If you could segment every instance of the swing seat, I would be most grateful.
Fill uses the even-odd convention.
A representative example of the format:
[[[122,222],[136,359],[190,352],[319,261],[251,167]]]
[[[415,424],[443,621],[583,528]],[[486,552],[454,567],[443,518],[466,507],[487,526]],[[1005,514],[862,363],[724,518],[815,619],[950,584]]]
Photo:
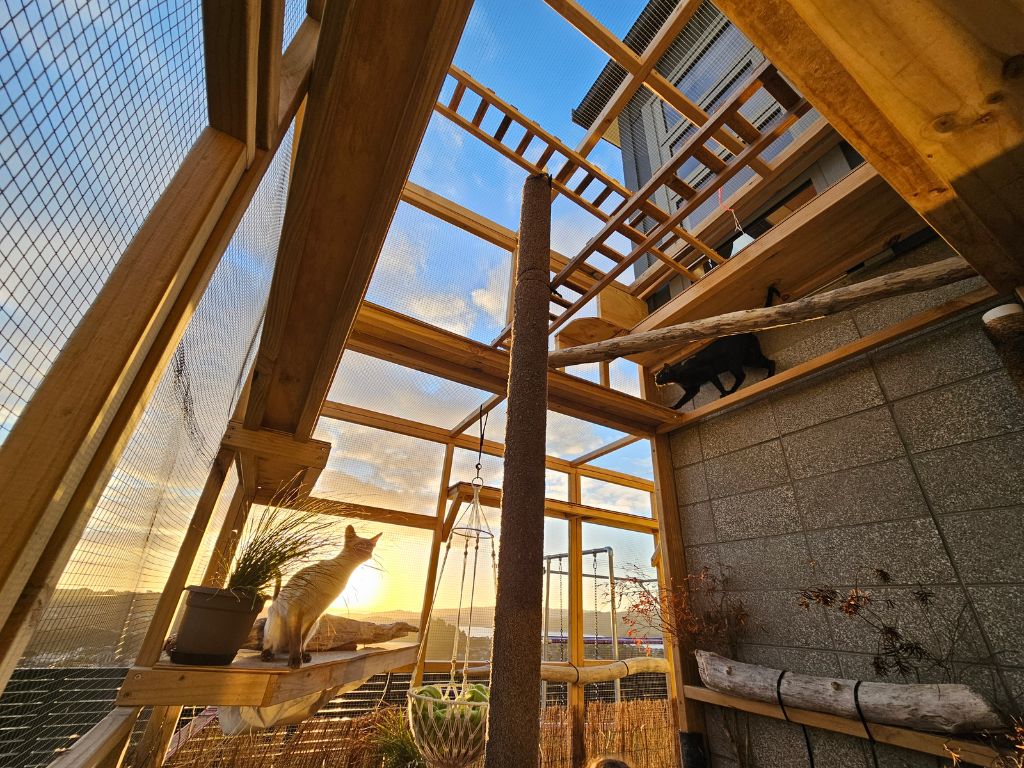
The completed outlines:
[[[438,689],[434,686],[423,686],[409,690],[408,696],[408,718],[414,740],[421,754],[431,768],[465,768],[479,760],[485,751],[489,702],[485,701],[473,701],[466,698],[468,686],[454,685],[441,688],[441,698],[423,692],[429,688]]]

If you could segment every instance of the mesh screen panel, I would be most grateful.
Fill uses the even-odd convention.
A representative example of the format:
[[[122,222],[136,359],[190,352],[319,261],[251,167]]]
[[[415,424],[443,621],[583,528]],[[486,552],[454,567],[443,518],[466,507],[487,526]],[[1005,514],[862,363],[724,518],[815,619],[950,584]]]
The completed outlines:
[[[313,490],[312,495],[344,502],[363,504],[426,515],[434,515],[444,452],[443,445],[385,431],[321,417],[315,433],[317,439],[331,441],[332,449],[328,462]]]
[[[345,351],[328,395],[327,399],[419,422],[451,429],[479,407],[489,395],[483,391],[448,380],[355,352]]]
[[[648,440],[640,440],[636,442],[593,460],[589,464],[599,467],[620,471],[650,480],[654,479],[650,444]]]
[[[284,16],[282,50],[286,50],[289,44],[293,39],[298,29],[307,16],[306,9],[307,4],[305,0],[285,0],[284,7],[285,5]]]
[[[0,730],[4,766],[40,765],[50,761],[54,749],[68,746],[113,707],[112,672],[96,671],[127,667],[133,662],[203,486],[241,384],[244,366],[254,347],[263,314],[284,210],[291,140],[289,135],[256,193],[121,458],[62,577],[56,593],[16,673],[19,679],[37,679],[42,668],[60,670],[51,688],[31,704],[19,702],[10,688],[0,700],[0,711],[10,712],[18,727],[27,725],[40,741],[24,740],[11,744]],[[214,533],[208,532],[193,578],[205,565]],[[210,531],[223,520],[225,488]],[[88,710],[80,703],[91,696]]]
[[[5,437],[207,121],[199,3],[137,3],[121,0],[100,4],[76,4],[29,0],[0,7],[0,309],[0,442]]]

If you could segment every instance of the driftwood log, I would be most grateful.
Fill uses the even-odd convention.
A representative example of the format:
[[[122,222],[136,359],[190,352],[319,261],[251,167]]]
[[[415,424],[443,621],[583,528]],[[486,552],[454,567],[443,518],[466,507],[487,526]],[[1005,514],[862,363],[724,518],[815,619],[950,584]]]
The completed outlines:
[[[396,622],[388,624],[378,624],[329,614],[325,614],[321,619],[318,631],[307,645],[306,650],[310,652],[321,652],[343,650],[355,650],[357,645],[367,645],[384,642],[418,632],[418,628],[405,622]],[[258,650],[262,648],[263,634],[266,618],[261,618],[256,621],[243,649]]]
[[[603,664],[588,665],[584,667],[562,664],[541,664],[541,679],[548,682],[576,683],[587,684],[612,681],[632,674],[643,673],[669,673],[669,665],[665,658],[646,657],[638,657],[623,660],[613,661]],[[469,668],[469,677],[485,677],[490,671],[488,664]]]
[[[867,722],[905,727],[919,730],[962,734],[1005,729],[1005,723],[986,700],[968,686],[959,684],[914,684],[862,682],[858,690],[860,708]],[[734,661],[706,651],[696,651],[700,679],[709,689],[758,701],[778,703],[777,688],[781,670]],[[778,689],[783,706],[826,713],[859,720],[854,692],[857,681],[786,672]]]
[[[689,342],[764,330],[819,318],[891,296],[924,291],[977,276],[976,272],[960,257],[954,257],[927,265],[906,269],[776,306],[738,311],[655,330],[641,332],[552,352],[548,355],[548,366],[555,367],[609,360],[628,355]]]

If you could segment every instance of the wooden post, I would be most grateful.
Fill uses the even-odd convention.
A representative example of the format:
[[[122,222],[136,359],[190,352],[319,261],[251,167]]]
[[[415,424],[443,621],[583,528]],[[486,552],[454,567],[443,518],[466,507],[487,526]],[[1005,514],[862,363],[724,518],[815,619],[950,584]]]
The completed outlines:
[[[583,586],[583,567],[582,518],[573,515],[568,522],[569,614],[569,663],[581,669],[585,664]],[[567,685],[567,698],[570,726],[568,735],[572,768],[579,768],[586,758],[584,734],[585,722],[585,688],[583,684],[572,683]],[[581,496],[581,481],[578,471],[571,471],[568,480],[568,502],[579,504]]]
[[[448,498],[447,492],[450,481],[454,452],[454,443],[446,443],[436,507],[436,521],[431,546],[430,556],[426,577],[419,629],[420,644],[411,684],[414,686],[421,685],[426,658],[429,630],[429,620],[434,598],[439,566],[440,552],[445,543],[445,514]]]
[[[485,768],[520,768],[539,764],[541,635],[542,629],[543,549],[547,391],[547,339],[549,278],[551,179],[547,174],[534,174],[526,179],[523,194],[508,391],[508,415],[500,531],[501,539],[494,624],[493,670],[489,717],[489,732]]]
[[[669,441],[667,434],[656,434],[651,440],[655,487],[654,496],[654,513],[658,523],[657,550],[658,555],[656,565],[660,588],[664,593],[684,584],[687,573],[684,544],[682,538]],[[664,636],[665,653],[670,665],[668,679],[673,717],[678,733],[681,764],[687,768],[705,768],[709,765],[703,711],[700,704],[686,699],[683,687],[688,683],[698,683],[696,667],[690,654],[692,649],[681,647],[677,639]],[[645,369],[641,369],[641,393],[648,398],[656,389],[651,374]]]

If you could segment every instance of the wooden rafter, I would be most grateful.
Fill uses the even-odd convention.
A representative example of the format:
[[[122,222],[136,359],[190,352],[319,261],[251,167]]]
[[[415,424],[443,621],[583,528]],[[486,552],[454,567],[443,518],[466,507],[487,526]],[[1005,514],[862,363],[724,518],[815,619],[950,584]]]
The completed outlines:
[[[508,354],[387,309],[365,302],[360,310],[347,348],[494,393],[503,392],[507,386]],[[549,406],[551,410],[632,434],[646,435],[657,428],[671,412],[662,407],[566,374],[551,370],[549,374]]]
[[[410,6],[373,3],[368,1],[325,6],[320,51],[315,60],[296,163],[245,422],[248,428],[261,426],[308,438],[313,429],[404,185],[468,13],[470,0],[425,0]],[[387,29],[387,44],[381,45],[379,30]]]
[[[890,3],[879,0],[766,0],[754,4],[743,0],[725,0],[717,4],[757,46],[787,74],[830,122],[946,241],[996,287],[1004,291],[1024,284],[1024,257],[1019,244],[1024,223],[1024,202],[1020,170],[1024,165],[1024,90],[1019,86],[1024,69],[1022,25],[1006,22],[1020,19],[1020,3],[1013,0],[993,1],[983,12],[973,3],[939,2]]]
[[[464,434],[453,437],[445,429],[345,404],[328,401],[324,404],[323,417],[383,430],[441,444],[451,444],[458,448],[476,452],[479,446],[479,438]],[[576,465],[568,460],[548,455],[545,462],[548,469],[568,474],[574,471],[593,479],[646,491],[653,489],[651,481],[622,472],[586,465]],[[499,457],[504,456],[504,444],[486,439],[483,444],[483,452],[487,455]]]
[[[644,57],[639,56],[600,23],[576,0],[544,0],[559,14],[636,79],[643,78],[642,82],[686,119],[701,128],[709,119],[709,115],[687,97],[654,67],[660,57],[651,61],[646,61],[646,50]],[[724,129],[724,125],[730,126],[741,136],[756,137],[758,130],[739,113],[732,113],[725,124],[716,129],[714,137],[721,145],[734,154],[742,151],[749,140],[741,141],[733,134]],[[760,176],[770,173],[770,167],[754,156],[749,164]],[[659,47],[667,50],[675,39],[666,37],[654,39],[649,49],[657,42]],[[670,17],[667,23],[677,24],[679,19]],[[700,3],[690,3],[695,7],[688,10],[691,15]]]
[[[598,458],[608,455],[608,454],[639,441],[640,437],[628,435],[581,455],[570,461],[570,465],[577,466],[587,464]]]

